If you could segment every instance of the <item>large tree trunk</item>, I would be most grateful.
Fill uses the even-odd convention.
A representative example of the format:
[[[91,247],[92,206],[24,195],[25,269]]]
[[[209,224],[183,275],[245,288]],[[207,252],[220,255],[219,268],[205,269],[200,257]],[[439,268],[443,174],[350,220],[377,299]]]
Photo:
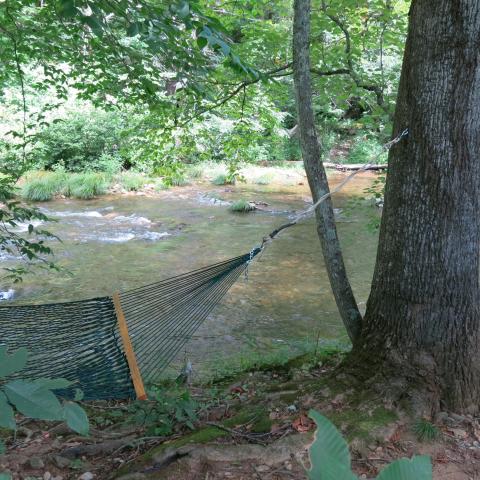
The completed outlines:
[[[294,7],[294,32],[293,36],[294,78],[302,154],[307,175],[314,202],[329,191],[326,175],[321,159],[321,150],[315,127],[315,121],[312,102],[309,48],[310,22],[310,0],[295,0]],[[350,285],[347,277],[335,224],[334,214],[331,199],[329,198],[316,208],[317,230],[321,244],[326,267],[332,288],[339,311],[350,338],[354,342],[360,334],[362,320]]]
[[[385,384],[413,401],[418,413],[431,413],[443,408],[473,413],[480,412],[480,299],[479,276],[480,216],[480,0],[413,0],[394,125],[395,136],[407,127],[410,135],[391,149],[376,268],[360,341],[355,347],[351,358],[358,365],[361,358],[368,376],[378,371]]]

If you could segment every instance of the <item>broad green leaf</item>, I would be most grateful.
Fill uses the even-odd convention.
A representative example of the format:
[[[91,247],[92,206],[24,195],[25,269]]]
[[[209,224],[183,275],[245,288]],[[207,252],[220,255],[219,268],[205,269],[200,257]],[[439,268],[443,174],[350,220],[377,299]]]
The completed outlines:
[[[83,408],[82,408],[77,404],[73,402],[66,402],[64,406],[64,417],[68,426],[73,430],[83,435],[88,435],[89,431],[89,423],[88,418]]]
[[[395,461],[382,470],[376,480],[432,480],[432,466],[430,457],[426,456],[415,456],[410,459],[403,458]]]
[[[0,378],[3,378],[11,374],[22,370],[25,366],[27,362],[28,354],[27,349],[23,347],[10,354],[7,353],[7,346],[3,345],[0,345]]]
[[[17,410],[24,415],[33,418],[45,420],[61,420],[63,411],[61,404],[53,393],[49,390],[40,385],[22,380],[15,380],[5,385],[4,390],[10,403],[14,405]]]
[[[32,382],[39,386],[43,387],[50,390],[63,389],[67,388],[72,385],[73,382],[70,381],[62,378],[56,379],[42,378],[38,378],[40,379],[36,379]]]
[[[12,478],[10,474],[6,473],[0,473],[0,480],[12,480]]]
[[[0,427],[5,428],[12,430],[16,430],[16,423],[13,409],[9,403],[4,393],[0,391]]]
[[[315,439],[310,449],[310,458],[312,466],[308,474],[310,480],[356,480],[357,478],[351,471],[351,465],[350,455],[347,444],[337,429],[328,419],[317,412],[312,410],[309,415],[315,422],[317,426],[317,430],[315,435]]]

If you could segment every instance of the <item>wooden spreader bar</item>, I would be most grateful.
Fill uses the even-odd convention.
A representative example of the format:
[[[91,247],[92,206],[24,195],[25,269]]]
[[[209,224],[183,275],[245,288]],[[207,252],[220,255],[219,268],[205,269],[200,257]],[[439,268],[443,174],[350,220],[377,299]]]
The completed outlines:
[[[128,327],[122,307],[120,297],[118,293],[114,293],[112,297],[118,322],[119,330],[121,335],[125,353],[136,395],[138,400],[146,400],[147,397],[141,374],[131,340],[129,334]]]

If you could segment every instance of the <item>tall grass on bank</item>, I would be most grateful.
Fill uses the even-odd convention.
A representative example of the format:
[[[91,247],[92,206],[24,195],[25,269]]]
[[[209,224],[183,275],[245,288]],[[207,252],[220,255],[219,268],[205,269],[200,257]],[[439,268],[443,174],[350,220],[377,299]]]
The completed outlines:
[[[140,173],[133,172],[127,171],[129,172],[123,172],[118,178],[119,182],[126,191],[138,191],[142,189],[147,182],[148,179]]]
[[[21,193],[23,198],[30,201],[47,201],[52,200],[55,196],[60,195],[82,199],[90,199],[106,193],[107,187],[106,177],[103,174],[91,172],[84,173],[68,174],[64,172],[47,172],[41,171],[27,174],[23,181]]]
[[[108,187],[106,181],[105,176],[99,173],[89,172],[91,173],[83,173],[73,174],[67,177],[64,193],[66,196],[81,199],[91,199],[97,196],[105,194]]]
[[[21,192],[23,198],[30,201],[49,201],[56,195],[61,194],[66,182],[66,174],[62,172],[46,172],[41,171],[37,172],[28,173],[25,177]]]

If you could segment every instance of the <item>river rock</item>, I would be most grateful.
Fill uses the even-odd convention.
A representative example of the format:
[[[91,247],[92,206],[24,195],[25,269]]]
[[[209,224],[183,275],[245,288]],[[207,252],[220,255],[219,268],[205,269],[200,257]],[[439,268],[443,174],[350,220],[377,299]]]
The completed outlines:
[[[262,473],[268,472],[270,469],[271,468],[267,465],[260,465],[255,468],[255,469],[257,472]]]
[[[95,475],[93,473],[89,472],[85,472],[77,478],[79,479],[77,480],[93,480]]]
[[[52,459],[56,466],[61,469],[69,467],[70,463],[71,463],[69,459],[59,455],[54,455]]]
[[[29,466],[33,469],[40,469],[44,468],[44,462],[41,458],[37,457],[34,456],[29,459]]]

